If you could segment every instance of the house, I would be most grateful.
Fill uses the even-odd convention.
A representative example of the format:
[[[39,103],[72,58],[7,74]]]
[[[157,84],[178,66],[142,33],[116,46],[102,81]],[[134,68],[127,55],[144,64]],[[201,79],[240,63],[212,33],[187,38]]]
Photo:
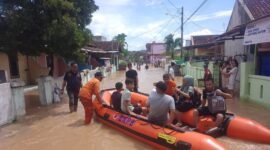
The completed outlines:
[[[164,43],[157,43],[153,42],[151,43],[147,43],[146,46],[148,58],[148,60],[151,64],[155,64],[156,63],[159,61],[165,61],[166,59],[166,44]]]
[[[2,52],[0,52],[0,61],[1,59],[0,70],[1,70],[6,73],[5,74],[6,82],[8,82],[12,80],[20,80],[27,84],[34,84],[36,83],[36,79],[41,76],[46,76],[50,74],[51,76],[56,77],[63,76],[63,75],[67,68],[65,61],[62,57],[54,55],[52,56],[43,53],[39,56],[26,56],[20,53],[11,54],[7,54]]]
[[[234,7],[226,33],[223,34],[217,39],[225,41],[225,56],[234,56],[237,60],[241,62],[238,80],[240,80],[240,97],[246,99],[254,101],[270,107],[270,95],[269,91],[270,85],[270,37],[270,0],[236,0]]]
[[[187,42],[191,45],[183,47],[185,48],[183,49],[186,50],[193,56],[212,56],[223,55],[224,51],[224,42],[220,41],[216,41],[216,38],[220,35],[200,35],[198,36],[191,36],[191,38],[190,42]]]
[[[226,31],[220,38],[224,40],[225,42],[225,56],[245,55],[247,50],[253,49],[253,47],[245,47],[243,44],[243,38],[246,27],[246,24],[250,22],[258,19],[269,14],[270,13],[269,4],[269,0],[255,0],[257,1],[251,0],[236,0],[230,20]]]
[[[119,61],[119,53],[121,50],[121,45],[116,41],[95,41],[90,44],[89,43],[86,47],[82,48],[82,51],[86,52],[88,56],[88,63],[91,67],[93,69],[100,66],[105,66],[109,67],[112,64],[118,67]]]
[[[93,36],[93,41],[99,42],[102,41],[106,41],[107,40],[106,37],[102,36]]]

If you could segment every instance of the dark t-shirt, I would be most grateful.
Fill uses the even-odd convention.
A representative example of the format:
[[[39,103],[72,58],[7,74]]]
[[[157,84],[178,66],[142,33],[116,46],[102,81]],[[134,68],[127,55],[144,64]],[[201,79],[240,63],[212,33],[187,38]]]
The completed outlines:
[[[77,92],[80,90],[81,84],[81,80],[82,82],[81,76],[79,72],[75,73],[71,71],[70,71],[66,72],[66,73],[64,77],[64,81],[68,82],[67,83],[67,86],[66,87],[68,91],[76,91],[74,92],[78,91]]]
[[[136,70],[130,69],[132,70],[128,70],[126,73],[126,78],[130,78],[134,80],[136,80],[137,76],[137,74]]]
[[[114,94],[111,95],[112,104],[115,110],[120,111],[121,111],[121,98],[122,94],[120,92],[116,91],[112,93]]]

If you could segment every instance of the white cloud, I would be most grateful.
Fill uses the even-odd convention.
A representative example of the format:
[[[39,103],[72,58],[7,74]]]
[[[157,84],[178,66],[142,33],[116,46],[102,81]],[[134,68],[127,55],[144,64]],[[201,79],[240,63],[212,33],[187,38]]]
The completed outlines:
[[[144,1],[146,6],[149,6],[158,5],[162,3],[162,0],[142,0]]]
[[[232,10],[223,10],[225,11],[219,11],[211,14],[203,15],[199,15],[195,16],[190,20],[193,21],[203,21],[213,19],[221,18],[231,16]]]
[[[117,6],[121,6],[130,5],[134,3],[134,1],[132,0],[98,0],[95,2],[99,5],[104,5]]]
[[[214,33],[210,30],[206,28],[198,31],[196,31],[192,32],[185,35],[184,34],[184,39],[189,39],[192,37],[190,36],[203,35],[213,35]]]
[[[114,36],[120,33],[125,33],[128,37],[127,36],[127,41],[131,50],[138,50],[145,49],[145,46],[146,42],[152,42],[155,38],[158,42],[159,41],[163,40],[162,34],[158,33],[164,26],[167,22],[167,20],[158,20],[143,24],[138,25],[130,24],[129,22],[129,18],[123,14],[114,14],[97,12],[93,15],[92,22],[89,27],[95,35],[101,35],[106,36],[107,40],[111,40]],[[162,30],[166,32],[166,29]]]

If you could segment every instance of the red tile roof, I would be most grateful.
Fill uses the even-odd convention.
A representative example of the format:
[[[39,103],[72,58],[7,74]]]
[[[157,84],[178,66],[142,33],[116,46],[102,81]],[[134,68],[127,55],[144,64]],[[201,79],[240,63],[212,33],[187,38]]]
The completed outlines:
[[[257,19],[270,14],[270,0],[243,0],[249,10],[255,19]]]
[[[213,43],[215,42],[215,39],[220,35],[203,35],[199,36],[192,36],[192,45],[199,45]]]

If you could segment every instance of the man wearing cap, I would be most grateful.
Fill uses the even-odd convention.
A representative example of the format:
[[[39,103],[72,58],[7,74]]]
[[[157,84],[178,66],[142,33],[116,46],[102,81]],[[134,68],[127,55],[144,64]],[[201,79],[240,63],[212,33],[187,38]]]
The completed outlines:
[[[62,86],[61,93],[63,94],[65,87],[66,87],[67,92],[69,99],[69,106],[70,112],[75,112],[77,111],[78,99],[78,95],[80,90],[81,84],[81,79],[82,81],[80,73],[78,70],[78,65],[74,62],[70,64],[71,70],[67,72],[66,73],[64,77],[63,83]]]
[[[102,100],[99,91],[100,93],[100,82],[102,81],[103,77],[102,73],[100,72],[96,72],[95,75],[96,76],[92,79],[85,85],[81,88],[79,95],[80,100],[84,108],[85,112],[85,124],[90,124],[91,122],[92,117],[93,113],[92,96],[95,95],[97,100],[101,103],[102,103]]]
[[[133,90],[134,92],[138,92],[138,75],[136,70],[132,69],[132,63],[128,63],[128,71],[126,73],[126,79],[131,80],[134,82],[134,86]]]

